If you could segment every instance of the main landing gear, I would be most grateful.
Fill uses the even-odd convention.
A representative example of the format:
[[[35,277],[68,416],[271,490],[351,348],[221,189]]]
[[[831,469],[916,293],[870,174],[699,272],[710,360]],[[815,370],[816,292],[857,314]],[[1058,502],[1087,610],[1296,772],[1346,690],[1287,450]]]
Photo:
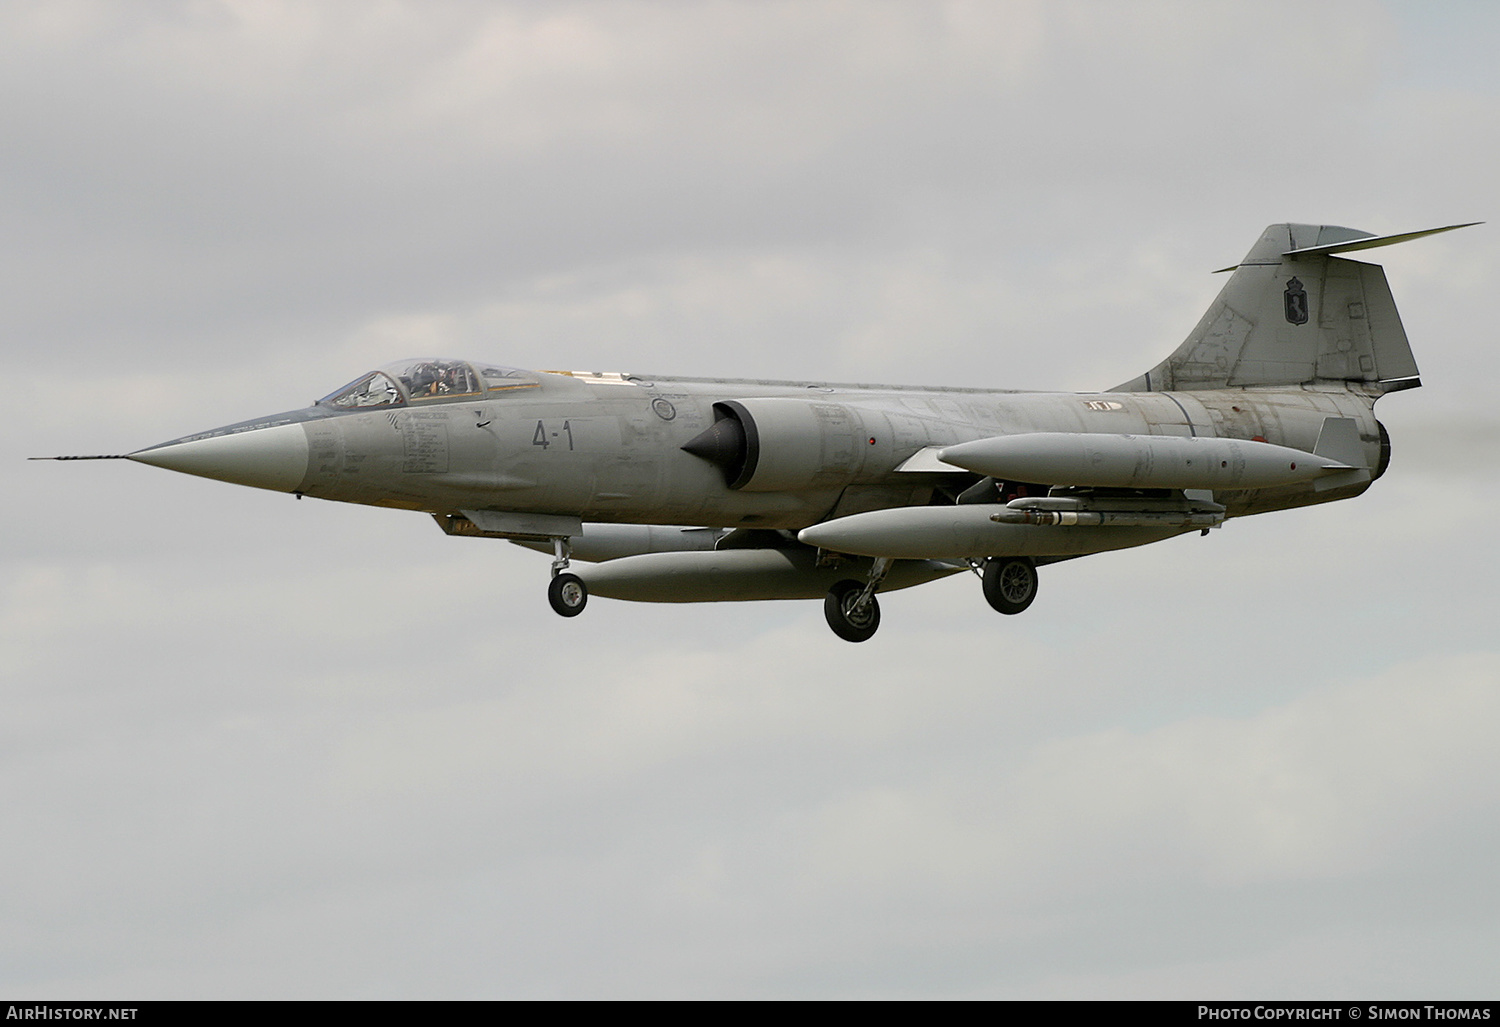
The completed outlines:
[[[848,579],[836,582],[826,595],[824,602],[825,617],[831,629],[843,640],[862,643],[874,635],[880,624],[880,609],[875,594],[891,566],[891,559],[876,559],[866,582]],[[1001,613],[1011,615],[1021,613],[1031,605],[1037,595],[1038,577],[1034,561],[1027,557],[991,557],[983,561],[971,560],[970,564],[981,577],[983,594],[992,608]]]
[[[588,596],[587,586],[581,578],[566,571],[570,564],[570,548],[567,538],[553,538],[554,548],[554,558],[552,566],[552,577],[548,587],[548,600],[555,612],[564,617],[574,617],[582,612],[587,602]]]
[[[982,576],[982,589],[987,602],[998,612],[1009,615],[1021,613],[1029,607],[1035,598],[1038,586],[1038,575],[1032,560],[1024,557],[993,557],[984,560]]]
[[[849,642],[862,642],[871,638],[879,627],[880,619],[879,605],[875,593],[886,576],[892,561],[883,557],[874,561],[868,580],[863,583],[850,579],[838,581],[830,589],[825,598],[824,605],[825,618],[836,635]]]

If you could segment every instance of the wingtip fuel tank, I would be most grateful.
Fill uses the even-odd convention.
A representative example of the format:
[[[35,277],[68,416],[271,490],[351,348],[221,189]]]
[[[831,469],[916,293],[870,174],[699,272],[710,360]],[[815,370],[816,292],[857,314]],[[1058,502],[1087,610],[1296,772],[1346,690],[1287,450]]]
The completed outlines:
[[[1147,489],[1260,489],[1311,482],[1324,475],[1354,469],[1350,465],[1312,453],[1264,442],[1227,438],[1082,433],[1038,432],[981,439],[941,449],[938,459],[969,471],[1001,479],[1055,485]]]

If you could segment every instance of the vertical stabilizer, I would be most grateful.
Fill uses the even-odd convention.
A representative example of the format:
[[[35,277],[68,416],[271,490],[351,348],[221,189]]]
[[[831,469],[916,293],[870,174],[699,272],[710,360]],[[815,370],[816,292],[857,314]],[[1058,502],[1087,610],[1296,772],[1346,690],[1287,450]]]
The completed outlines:
[[[1381,266],[1335,257],[1332,253],[1378,247],[1466,225],[1384,237],[1337,226],[1281,224],[1268,227],[1233,273],[1210,308],[1178,350],[1152,370],[1112,391],[1188,390],[1261,385],[1292,385],[1310,382],[1386,382],[1415,378],[1419,372]]]

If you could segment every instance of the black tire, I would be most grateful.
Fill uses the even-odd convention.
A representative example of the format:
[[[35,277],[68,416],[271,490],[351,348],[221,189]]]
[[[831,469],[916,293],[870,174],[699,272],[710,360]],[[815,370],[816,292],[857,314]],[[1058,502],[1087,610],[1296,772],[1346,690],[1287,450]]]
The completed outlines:
[[[993,609],[1003,614],[1012,615],[1020,613],[1027,609],[1035,599],[1038,587],[1038,576],[1032,560],[1022,557],[989,558],[985,563],[982,582],[984,596]]]
[[[873,594],[862,609],[855,611],[855,602],[866,586],[861,582],[847,579],[834,583],[825,598],[825,618],[836,635],[849,642],[863,642],[872,637],[878,628],[880,620],[879,604]]]
[[[574,617],[582,612],[587,602],[588,592],[586,584],[576,575],[569,573],[561,573],[554,576],[548,586],[548,600],[555,612],[564,617]]]

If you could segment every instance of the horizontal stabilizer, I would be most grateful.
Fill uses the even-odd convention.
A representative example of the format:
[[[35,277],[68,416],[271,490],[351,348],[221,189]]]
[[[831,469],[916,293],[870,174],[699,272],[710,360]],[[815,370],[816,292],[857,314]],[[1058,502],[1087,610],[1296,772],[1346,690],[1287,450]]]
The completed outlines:
[[[1316,241],[1280,252],[1281,257],[1294,258],[1333,254],[1382,247],[1477,225],[1484,222],[1471,222],[1418,231],[1380,236],[1339,226],[1319,226]],[[1276,264],[1277,260],[1252,260],[1248,258],[1239,264],[1219,269],[1213,273],[1223,273],[1235,270],[1242,266],[1261,263]]]
[[[1320,254],[1329,255],[1337,253],[1382,247],[1480,224],[1484,222],[1470,222],[1414,232],[1368,237],[1319,245],[1307,246],[1283,252],[1283,256],[1295,258]]]

